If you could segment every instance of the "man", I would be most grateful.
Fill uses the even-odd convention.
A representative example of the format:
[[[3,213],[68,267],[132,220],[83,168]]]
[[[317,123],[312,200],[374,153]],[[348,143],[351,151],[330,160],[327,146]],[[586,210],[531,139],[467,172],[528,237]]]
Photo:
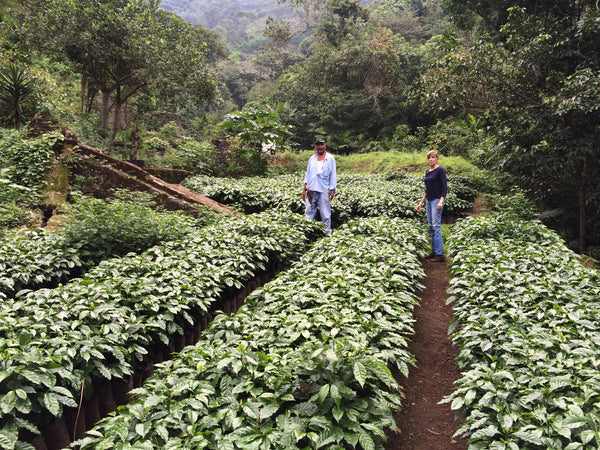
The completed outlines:
[[[333,199],[337,192],[336,188],[337,180],[335,159],[332,155],[326,152],[326,141],[322,138],[315,139],[315,154],[309,159],[307,167],[303,191],[302,192],[302,198],[306,205],[305,215],[312,220],[316,217],[317,209],[319,210],[321,221],[326,225],[328,234],[331,234],[331,212],[330,201]]]

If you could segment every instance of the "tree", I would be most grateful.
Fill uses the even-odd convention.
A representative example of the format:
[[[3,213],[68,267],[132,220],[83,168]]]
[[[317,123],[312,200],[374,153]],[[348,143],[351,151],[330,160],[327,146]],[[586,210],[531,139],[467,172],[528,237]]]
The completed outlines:
[[[229,170],[233,172],[241,170],[248,175],[263,175],[267,168],[267,154],[273,154],[278,150],[284,150],[289,149],[288,143],[291,127],[282,123],[278,113],[270,107],[252,103],[248,103],[243,110],[226,115],[220,127],[228,140],[236,142],[239,147],[235,151],[235,160]],[[247,161],[248,167],[240,167]]]
[[[393,35],[390,30],[362,23],[351,28],[344,38],[333,44],[325,35],[313,45],[312,52],[308,58],[280,77],[278,90],[272,95],[273,101],[287,102],[295,113],[287,120],[301,131],[302,144],[309,145],[315,133],[328,135],[330,142],[344,143],[349,151],[360,149],[359,143],[364,142],[365,137],[378,138],[392,137],[398,123],[406,123],[409,115],[403,104],[403,91],[414,75],[407,62],[412,50],[401,37]]]
[[[572,211],[571,205],[576,205],[578,249],[582,254],[586,249],[588,214],[596,214],[588,196],[592,181],[598,174],[597,164],[591,164],[600,158],[600,114],[598,85],[600,78],[600,43],[599,12],[593,0],[568,1],[558,0],[515,2],[522,6],[507,7],[509,2],[494,2],[483,0],[448,0],[449,7],[466,29],[478,23],[485,27],[488,35],[469,46],[457,39],[444,40],[446,56],[437,60],[423,78],[422,103],[432,111],[484,114],[497,141],[493,152],[487,155],[488,164],[502,167],[517,176],[538,202],[549,208],[560,208],[568,213]],[[472,21],[476,13],[481,17]],[[591,198],[599,198],[596,192]]]
[[[531,17],[546,18],[552,20],[556,18],[562,18],[578,20],[590,6],[595,7],[595,1],[585,0],[446,0],[446,4],[456,24],[463,29],[470,29],[476,26],[482,27],[486,32],[499,33],[506,23],[510,21],[510,8],[518,8],[524,11]]]
[[[82,106],[86,104],[85,109],[90,110],[97,95],[102,97],[101,118],[104,129],[109,129],[109,112],[113,114],[109,145],[113,142],[124,106],[135,96],[150,92],[166,103],[172,105],[187,102],[207,103],[215,99],[217,94],[215,77],[205,62],[208,46],[201,40],[202,35],[178,17],[159,8],[158,0],[81,0],[77,1],[57,0],[23,0],[19,18],[20,27],[15,31],[22,41],[57,59],[67,57],[82,75],[81,88]]]
[[[448,27],[449,23],[446,11],[442,4],[443,0],[375,0],[369,6],[370,12],[370,20],[380,25],[390,29],[396,34],[402,35],[408,42],[415,43],[423,43],[435,35],[443,33],[444,29]]]

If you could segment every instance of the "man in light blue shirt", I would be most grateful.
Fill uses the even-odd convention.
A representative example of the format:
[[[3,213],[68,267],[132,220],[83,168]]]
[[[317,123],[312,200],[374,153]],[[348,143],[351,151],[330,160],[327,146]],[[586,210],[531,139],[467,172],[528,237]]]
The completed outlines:
[[[336,164],[333,155],[326,152],[326,141],[322,138],[315,139],[315,154],[309,159],[306,172],[302,194],[302,198],[306,205],[305,215],[312,220],[315,219],[318,209],[322,222],[326,225],[328,234],[331,234],[331,209],[330,202],[337,193],[336,187],[337,183]]]

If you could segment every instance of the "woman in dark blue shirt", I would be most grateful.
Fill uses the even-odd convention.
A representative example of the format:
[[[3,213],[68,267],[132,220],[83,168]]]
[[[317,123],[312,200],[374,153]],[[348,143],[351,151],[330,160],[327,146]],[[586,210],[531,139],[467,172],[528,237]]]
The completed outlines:
[[[417,207],[417,212],[420,212],[424,203],[426,204],[426,210],[429,228],[431,234],[432,252],[425,258],[437,262],[441,262],[445,261],[444,250],[441,228],[441,220],[443,207],[447,192],[447,177],[445,169],[438,164],[439,156],[436,150],[432,150],[427,153],[427,160],[430,167],[426,170],[424,178],[425,188],[425,192],[420,202]]]

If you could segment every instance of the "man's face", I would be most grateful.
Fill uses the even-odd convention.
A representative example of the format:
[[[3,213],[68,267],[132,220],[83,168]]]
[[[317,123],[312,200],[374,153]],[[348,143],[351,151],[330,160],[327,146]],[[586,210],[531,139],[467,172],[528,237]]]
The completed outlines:
[[[326,144],[324,143],[316,143],[315,146],[315,148],[318,154],[322,154],[325,152],[326,148]]]

